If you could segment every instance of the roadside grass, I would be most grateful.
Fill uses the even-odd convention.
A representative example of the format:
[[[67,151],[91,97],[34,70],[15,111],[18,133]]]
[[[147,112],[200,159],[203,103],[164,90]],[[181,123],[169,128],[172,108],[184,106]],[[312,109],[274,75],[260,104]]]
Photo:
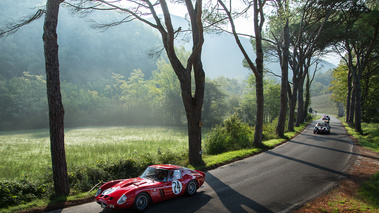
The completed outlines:
[[[65,129],[65,145],[67,161],[69,169],[73,167],[77,169],[104,166],[111,164],[115,165],[123,159],[131,159],[135,161],[142,159],[144,163],[149,162],[176,162],[181,161],[181,165],[193,168],[183,157],[187,156],[188,142],[186,128],[177,128],[151,127],[147,128],[133,127],[97,127],[91,128]],[[2,158],[0,158],[0,182],[6,180],[13,180],[20,181],[27,180],[34,181],[52,172],[47,169],[51,166],[50,153],[49,135],[47,130],[32,130],[24,131],[0,132],[0,150],[2,154]],[[19,205],[1,209],[0,212],[14,212],[35,209],[43,210],[47,208],[51,205],[55,205],[73,203],[78,200],[85,200],[93,198],[94,191],[86,193],[81,193],[72,188],[72,194],[63,200],[48,198],[33,199],[33,202],[24,202]],[[205,165],[200,168],[195,169],[209,170],[221,165],[259,153],[264,150],[257,148],[251,148],[228,152],[217,155],[204,155],[203,158]],[[285,133],[285,138],[277,138],[269,140],[263,142],[267,148],[272,148],[284,142],[299,133],[308,124],[304,124],[299,127],[295,127],[295,132],[289,132]],[[176,155],[180,157],[174,159]]]
[[[359,144],[367,148],[376,152],[379,152],[379,124],[377,123],[362,123],[361,126],[363,132],[364,133],[360,134],[354,131],[354,128],[351,127],[345,122],[340,117],[340,119],[349,133],[350,134],[359,141]]]
[[[353,197],[348,200],[342,197],[340,199],[336,198],[335,204],[337,209],[343,210],[344,206],[350,206],[352,211],[358,211],[379,212],[379,170],[371,177],[369,181],[363,183],[358,192],[357,196]],[[349,127],[349,126],[343,119],[345,118],[339,118],[347,130],[352,136],[358,140],[358,143],[364,147],[379,153],[379,123],[362,123],[362,128],[363,134],[360,134],[354,131],[354,128]],[[336,205],[339,203],[345,205]]]
[[[109,127],[103,128],[99,127],[91,128],[65,129],[65,146],[67,163],[69,168],[82,165],[88,166],[115,161],[121,159],[135,158],[141,155],[155,153],[168,150],[172,153],[181,152],[187,149],[187,134],[185,128],[178,128],[172,127],[168,128],[162,127],[151,127],[147,128],[135,127]],[[50,142],[48,130],[31,130],[24,131],[0,132],[0,151],[1,155],[0,162],[0,180],[22,180],[26,178],[36,179],[51,166]]]

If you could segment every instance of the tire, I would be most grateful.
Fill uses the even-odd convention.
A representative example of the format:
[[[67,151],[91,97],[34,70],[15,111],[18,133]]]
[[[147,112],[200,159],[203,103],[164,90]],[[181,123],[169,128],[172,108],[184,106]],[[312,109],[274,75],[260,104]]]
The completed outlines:
[[[150,198],[148,194],[143,192],[143,193],[138,194],[135,199],[133,205],[133,207],[136,211],[141,212],[145,210],[149,205],[150,201]]]
[[[197,181],[193,180],[192,180],[187,184],[186,188],[185,193],[187,196],[192,196],[196,194],[198,188],[197,183]]]

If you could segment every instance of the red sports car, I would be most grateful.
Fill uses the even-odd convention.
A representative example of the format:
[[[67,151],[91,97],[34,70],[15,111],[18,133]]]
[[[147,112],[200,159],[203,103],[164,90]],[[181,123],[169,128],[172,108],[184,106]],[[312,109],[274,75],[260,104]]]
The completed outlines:
[[[147,168],[140,177],[130,179],[116,180],[106,183],[99,188],[95,197],[96,201],[104,208],[112,208],[117,209],[133,207],[138,211],[142,211],[146,209],[150,203],[160,202],[161,201],[185,194],[191,196],[195,194],[198,188],[202,186],[205,180],[205,175],[203,172],[174,165],[152,165]]]

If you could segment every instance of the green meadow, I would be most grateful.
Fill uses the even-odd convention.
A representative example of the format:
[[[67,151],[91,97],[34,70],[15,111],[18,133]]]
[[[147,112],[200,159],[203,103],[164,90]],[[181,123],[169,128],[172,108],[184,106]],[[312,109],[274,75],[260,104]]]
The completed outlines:
[[[67,163],[69,168],[74,166],[91,165],[115,161],[122,159],[128,159],[142,155],[153,154],[160,152],[182,153],[188,149],[188,138],[186,128],[164,127],[92,127],[88,128],[65,129],[65,146]],[[37,178],[42,173],[46,171],[51,165],[50,144],[49,133],[47,129],[42,130],[14,131],[0,132],[0,180],[18,180],[23,179],[27,176],[32,179]]]

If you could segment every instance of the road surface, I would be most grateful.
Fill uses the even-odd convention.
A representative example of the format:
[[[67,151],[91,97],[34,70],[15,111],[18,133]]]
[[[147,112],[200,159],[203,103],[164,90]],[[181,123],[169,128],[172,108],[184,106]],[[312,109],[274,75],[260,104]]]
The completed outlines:
[[[215,212],[219,213],[230,212],[288,212],[301,205],[331,188],[340,180],[346,177],[344,173],[354,159],[353,142],[347,134],[340,121],[331,115],[331,134],[313,134],[313,128],[316,122],[321,120],[313,121],[300,135],[278,147],[255,156],[229,164],[207,172],[206,177],[205,187],[201,188],[194,197],[182,197],[152,205],[144,212],[148,213],[159,212],[205,212]],[[116,210],[102,209],[96,202],[54,211],[51,213],[93,213],[102,212],[106,213],[127,212],[134,212],[130,210]]]

